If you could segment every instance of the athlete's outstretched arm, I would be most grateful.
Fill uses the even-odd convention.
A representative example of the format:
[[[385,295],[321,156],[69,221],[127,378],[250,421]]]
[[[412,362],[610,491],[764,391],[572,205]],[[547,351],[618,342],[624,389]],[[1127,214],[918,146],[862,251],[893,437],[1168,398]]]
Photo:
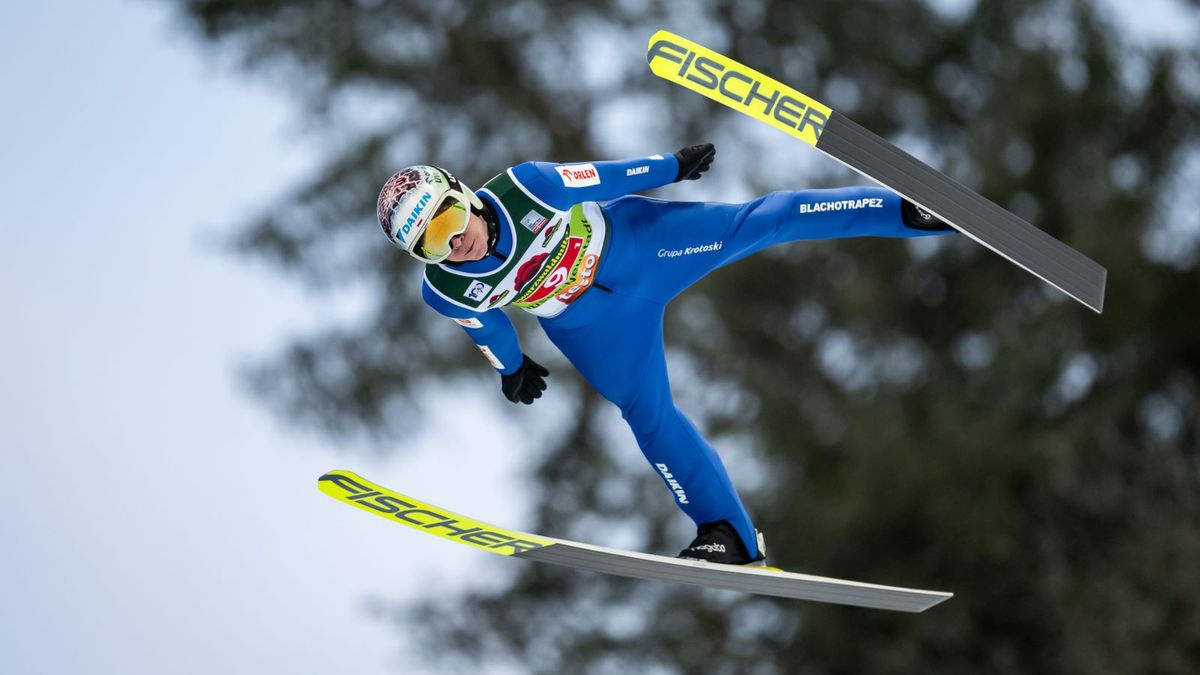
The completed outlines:
[[[622,160],[575,163],[526,162],[511,169],[516,178],[534,192],[535,196],[556,209],[565,210],[580,202],[612,200],[632,193],[654,189],[680,180],[680,164],[677,153]]]

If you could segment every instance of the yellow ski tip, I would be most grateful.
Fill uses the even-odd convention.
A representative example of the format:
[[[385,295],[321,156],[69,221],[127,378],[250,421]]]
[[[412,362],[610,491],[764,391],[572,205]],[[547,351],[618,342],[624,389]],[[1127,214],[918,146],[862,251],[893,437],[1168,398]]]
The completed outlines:
[[[490,552],[507,556],[551,545],[552,541],[515,531],[510,531],[463,516],[391,490],[367,480],[352,472],[343,470],[330,470],[317,480],[320,491],[337,500],[387,519],[436,536]]]
[[[648,40],[647,63],[654,74],[770,125],[814,147],[833,111],[828,106],[741,63],[692,41],[665,30],[659,30]]]

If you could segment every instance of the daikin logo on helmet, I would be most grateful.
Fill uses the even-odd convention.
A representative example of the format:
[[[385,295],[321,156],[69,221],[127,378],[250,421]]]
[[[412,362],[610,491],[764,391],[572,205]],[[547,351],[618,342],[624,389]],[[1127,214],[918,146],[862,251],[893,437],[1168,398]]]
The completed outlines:
[[[402,244],[406,242],[408,236],[414,227],[420,223],[422,213],[432,198],[432,194],[428,192],[424,192],[418,200],[410,214],[403,225],[397,229],[395,236]]]

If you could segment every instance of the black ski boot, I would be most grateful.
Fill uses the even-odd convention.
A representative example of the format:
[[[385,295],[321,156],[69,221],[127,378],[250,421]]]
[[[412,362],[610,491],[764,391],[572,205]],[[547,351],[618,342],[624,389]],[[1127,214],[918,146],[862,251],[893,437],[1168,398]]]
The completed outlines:
[[[761,566],[765,564],[765,545],[762,534],[756,530],[758,549],[758,556],[752,559],[740,537],[732,526],[725,520],[701,524],[698,528],[698,534],[689,547],[680,552],[677,557],[715,563],[737,565],[754,565]]]
[[[929,231],[950,231],[954,229],[928,211],[906,199],[902,199],[901,208],[902,220],[906,226],[915,229]]]

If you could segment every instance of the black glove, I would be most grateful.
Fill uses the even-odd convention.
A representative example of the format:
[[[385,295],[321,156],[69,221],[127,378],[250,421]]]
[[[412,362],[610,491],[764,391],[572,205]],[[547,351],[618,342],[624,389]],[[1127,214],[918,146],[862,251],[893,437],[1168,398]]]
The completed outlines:
[[[902,197],[901,211],[902,219],[906,226],[914,229],[930,231],[950,231],[954,229],[936,216]]]
[[[674,157],[677,159],[679,167],[675,182],[682,180],[695,180],[700,178],[703,173],[709,169],[715,156],[715,148],[711,142],[684,148],[674,153]]]
[[[535,398],[540,398],[547,385],[544,378],[549,375],[549,371],[525,354],[522,364],[514,373],[507,375],[502,375],[502,390],[506,398],[514,403],[519,403],[531,404]]]

